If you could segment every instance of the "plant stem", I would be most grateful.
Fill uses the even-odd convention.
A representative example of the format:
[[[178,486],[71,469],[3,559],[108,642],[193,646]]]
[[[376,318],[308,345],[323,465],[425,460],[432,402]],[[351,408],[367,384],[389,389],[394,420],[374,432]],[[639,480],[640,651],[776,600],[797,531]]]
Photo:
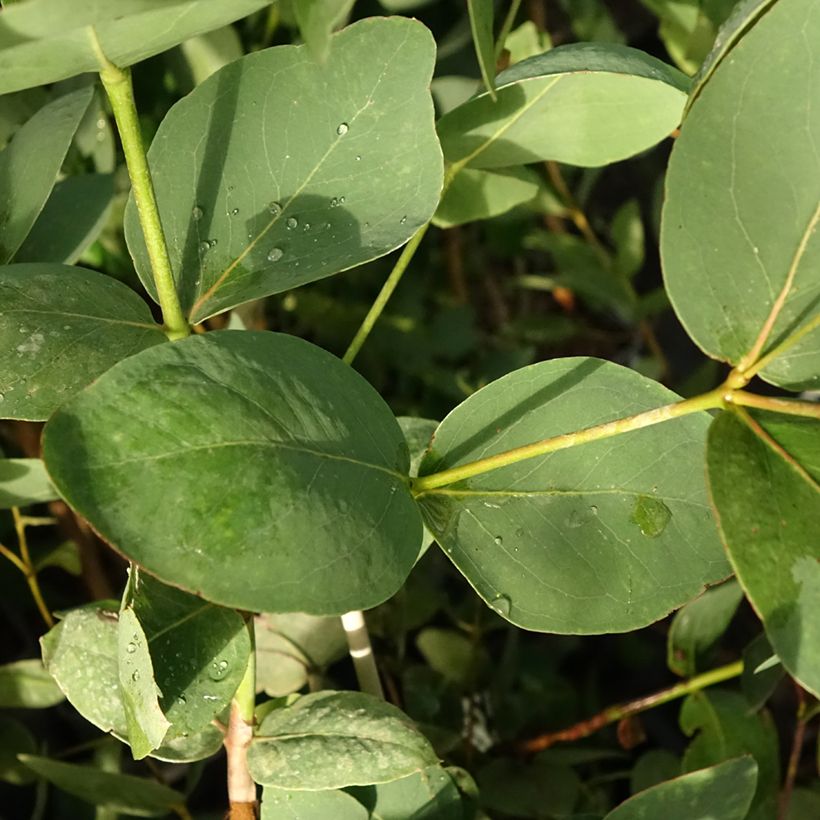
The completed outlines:
[[[511,30],[521,4],[521,0],[511,0],[510,7],[500,29],[495,47],[495,59],[498,60],[504,49],[505,42]]]
[[[807,721],[807,713],[805,692],[799,684],[795,683],[797,702],[796,722],[786,774],[778,805],[777,820],[787,820],[789,813],[789,808],[798,771],[804,740]]]
[[[746,382],[766,367],[766,366],[800,341],[806,336],[820,328],[820,314],[789,336],[765,355],[749,366],[742,370],[742,375],[746,378]]]
[[[431,223],[427,222],[419,228],[404,248],[402,252],[344,355],[343,360],[348,366],[352,363],[368,336],[401,279],[403,274],[421,242]]]
[[[184,338],[190,334],[190,327],[183,314],[176,289],[164,234],[156,201],[154,189],[142,140],[129,69],[121,69],[109,61],[103,51],[95,32],[91,27],[91,37],[100,67],[100,76],[110,103],[120,137],[158,297],[162,312],[167,336],[172,340]]]
[[[230,808],[229,820],[255,820],[257,807],[256,786],[250,775],[247,763],[247,752],[253,739],[256,683],[256,664],[254,623],[253,618],[249,617],[246,624],[251,640],[251,649],[247,668],[231,703],[229,723],[224,741],[227,757],[228,779],[228,792]]]
[[[820,403],[776,398],[754,394],[739,390],[735,390],[727,393],[725,397],[728,403],[791,415],[820,419]]]
[[[416,496],[428,491],[529,459],[560,450],[616,436],[693,413],[720,407],[724,403],[726,391],[722,386],[714,390],[696,397],[667,405],[632,416],[619,419],[575,432],[560,435],[516,448],[469,463],[417,478],[412,483],[413,491]]]
[[[384,693],[373,653],[369,635],[363,613],[357,610],[346,613],[341,616],[342,623],[348,643],[349,653],[353,662],[360,690],[371,695],[384,699]]]
[[[591,735],[605,726],[655,707],[686,696],[718,683],[740,676],[743,670],[743,661],[738,661],[709,671],[650,695],[622,704],[611,706],[601,712],[566,729],[542,735],[519,744],[517,748],[524,753],[535,753],[543,750],[558,742],[574,741]]]

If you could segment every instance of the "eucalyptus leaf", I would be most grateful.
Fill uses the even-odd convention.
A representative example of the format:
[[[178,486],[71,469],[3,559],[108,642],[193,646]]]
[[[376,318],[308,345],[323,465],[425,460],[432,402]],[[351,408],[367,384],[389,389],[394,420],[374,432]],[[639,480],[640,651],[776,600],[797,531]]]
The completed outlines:
[[[814,419],[763,413],[748,416],[749,423],[745,423],[734,414],[727,411],[715,420],[709,435],[708,458],[710,487],[723,539],[741,585],[763,621],[770,644],[789,673],[814,694],[820,694],[820,566],[820,542],[817,536],[817,523],[820,518],[820,422]]]
[[[467,0],[467,6],[474,46],[482,78],[491,99],[496,100],[495,82],[495,45],[493,33],[493,10],[494,0]]]
[[[765,633],[761,633],[746,646],[743,653],[743,672],[741,680],[742,689],[750,708],[755,711],[761,708],[770,697],[785,674],[785,670],[774,653]],[[767,666],[773,656],[777,662],[773,665]]]
[[[92,98],[93,87],[86,86],[48,103],[35,114],[16,132],[11,141],[0,153],[0,264],[8,263],[25,239],[49,197],[77,127]],[[0,88],[4,77],[3,65],[5,53],[2,49],[2,23],[11,12],[5,11],[0,19]]]
[[[312,791],[387,782],[399,779],[438,762],[430,744],[401,711],[379,699],[362,693],[325,691],[305,696],[290,706],[272,712],[261,723],[248,754],[248,766],[255,781],[265,786]]]
[[[167,341],[162,329],[154,323],[147,305],[125,285],[107,276],[80,268],[51,264],[17,264],[0,268],[0,417],[44,421],[58,406],[116,362],[150,346]]]
[[[369,820],[372,816],[368,810],[352,796],[340,790],[318,791],[299,791],[270,787],[265,787],[262,795],[261,820],[335,820]]]
[[[655,820],[660,817],[670,820],[745,820],[755,791],[757,776],[757,765],[752,757],[745,756],[733,759],[712,767],[701,769],[665,782],[639,793],[606,815],[605,820]]]
[[[0,458],[0,509],[7,509],[11,507],[20,507],[55,500],[58,496],[47,475],[43,462],[39,459],[10,459]]]
[[[106,540],[152,574],[214,602],[254,611],[303,611],[315,614],[336,614],[375,606],[399,589],[414,562],[421,542],[422,522],[408,488],[409,457],[402,433],[385,403],[361,377],[330,354],[298,338],[265,332],[221,331],[155,347],[114,367],[52,417],[44,434],[44,457],[53,481],[63,496]]]
[[[48,673],[39,659],[27,659],[5,664],[0,667],[0,708],[47,708],[60,703],[64,697],[53,677]]]
[[[330,45],[330,36],[332,32],[348,15],[355,0],[300,0],[294,4],[294,11],[301,35],[313,56],[320,62],[324,62],[327,58]]]
[[[106,772],[93,767],[73,764],[31,755],[21,755],[20,759],[28,768],[58,788],[91,804],[110,808],[129,815],[145,817],[166,815],[173,807],[184,805],[185,797],[180,793],[155,781],[124,774]]]
[[[820,157],[815,145],[820,128],[820,109],[812,103],[820,80],[820,10],[814,0],[780,0],[768,10],[731,51],[731,57],[721,61],[693,104],[674,147],[666,179],[666,198],[662,218],[661,249],[667,290],[678,317],[699,348],[714,358],[748,367],[759,353],[767,354],[790,335],[817,320],[820,289]],[[760,372],[764,380],[792,389],[806,389],[820,385],[820,324]],[[772,48],[772,43],[784,43],[799,30],[804,49]]]
[[[166,50],[188,38],[220,27],[268,5],[272,0],[119,0],[29,0],[3,11],[0,21],[0,94],[57,81],[82,73],[98,71],[100,67],[91,28],[108,60],[121,67],[128,66]]]
[[[442,161],[433,123],[429,84],[434,55],[433,39],[421,24],[413,20],[371,18],[352,25],[332,37],[327,61],[320,65],[305,55],[305,46],[283,46],[248,55],[218,71],[170,110],[154,138],[149,155],[160,212],[183,308],[195,323],[242,303],[340,272],[385,254],[406,242],[434,213],[442,186]],[[156,293],[133,199],[126,210],[125,233],[141,280],[152,295]],[[178,162],[182,151],[189,161]]]
[[[527,629],[579,634],[632,630],[658,619],[730,573],[709,510],[703,473],[704,445],[709,416],[694,415],[523,461],[418,495],[427,524],[444,550],[484,600],[506,619]],[[481,389],[452,411],[440,425],[419,473],[424,476],[537,441],[625,417],[675,401],[678,397],[658,384],[618,365],[591,358],[570,358],[539,363],[514,372]]]
[[[465,162],[472,168],[499,168],[550,159],[582,166],[600,166],[626,158],[657,144],[679,124],[689,83],[677,70],[640,51],[619,45],[584,43],[559,47],[522,61],[496,77],[497,102],[487,93],[478,95],[445,115],[439,122],[438,130],[445,156],[451,162]]]
[[[30,770],[18,760],[18,754],[34,754],[36,750],[36,740],[23,723],[8,717],[0,716],[0,781],[17,785],[27,785],[36,778]]]

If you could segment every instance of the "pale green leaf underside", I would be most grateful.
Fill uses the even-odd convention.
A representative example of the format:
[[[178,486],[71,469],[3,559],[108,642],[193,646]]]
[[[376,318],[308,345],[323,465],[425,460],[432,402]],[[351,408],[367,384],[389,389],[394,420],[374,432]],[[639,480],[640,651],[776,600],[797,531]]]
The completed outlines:
[[[667,197],[663,214],[661,243],[666,285],[675,310],[692,338],[709,356],[736,364],[750,352],[770,316],[777,315],[762,352],[817,317],[820,300],[820,179],[820,106],[815,105],[820,76],[820,8],[814,0],[781,0],[771,7],[718,65],[691,108],[672,153],[666,184]],[[816,329],[761,372],[766,380],[793,390],[820,385],[820,327]],[[788,43],[794,47],[772,49],[772,43]]]
[[[269,4],[270,0],[117,0],[29,0],[5,9],[0,17],[0,94],[57,81],[86,72],[99,71],[99,64],[91,35],[92,25],[108,59],[119,66],[128,66],[166,50],[188,38],[215,29],[249,14]]]
[[[0,459],[0,509],[5,509],[54,500],[59,497],[47,476],[43,462],[39,459]]]
[[[729,557],[749,599],[761,617],[772,646],[788,671],[808,690],[820,695],[820,554],[817,528],[820,512],[820,423],[814,420],[765,415],[758,420],[788,456],[777,451],[731,413],[724,413],[715,421],[709,436],[709,476],[712,494]]]
[[[25,264],[0,267],[0,417],[44,421],[59,405],[118,361],[150,346],[166,341],[164,333],[154,322],[146,304],[125,285],[105,275],[79,268],[53,264]]]
[[[637,50],[618,45],[584,44],[560,47],[528,59],[497,75],[497,102],[487,93],[478,95],[447,114],[437,124],[445,157],[452,162],[468,159],[472,168],[499,168],[545,160],[555,160],[582,166],[598,166],[624,159],[656,144],[678,125],[686,99],[687,80],[680,72]]]
[[[408,240],[432,216],[438,201],[442,180],[442,158],[435,134],[429,84],[436,50],[429,31],[413,20],[370,18],[333,35],[327,60],[319,65],[303,46],[281,46],[246,56],[220,70],[172,108],[161,125],[148,153],[182,307],[195,323],[240,303],[325,277],[386,254]],[[155,294],[148,260],[132,199],[126,212],[126,237],[143,284]]]
[[[39,659],[27,659],[0,666],[0,708],[47,708],[61,702],[65,698],[53,678],[46,670]]]
[[[22,244],[48,199],[76,130],[91,100],[93,87],[87,86],[57,99],[41,108],[15,133],[11,141],[0,153],[0,264],[8,264]],[[0,84],[4,72],[0,66]],[[0,65],[4,55],[0,49]]]
[[[699,770],[665,782],[639,793],[606,815],[605,820],[656,820],[661,817],[671,820],[745,820],[754,794],[757,777],[757,765],[751,756],[732,759],[715,766]]]
[[[468,0],[467,5],[473,43],[481,74],[484,84],[492,99],[496,98],[494,83],[496,70],[495,47],[493,32],[493,0]]]
[[[437,763],[437,756],[427,740],[399,709],[372,696],[361,693],[325,691],[305,696],[291,706],[273,712],[264,719],[249,750],[248,765],[254,780],[263,785],[289,789],[314,791],[387,782],[399,779]]]
[[[562,633],[599,633],[633,630],[660,618],[698,593],[704,586],[729,574],[708,505],[703,466],[708,415],[700,414],[528,460],[419,495],[427,524],[447,554],[485,601],[504,617],[525,628]],[[540,363],[509,374],[472,395],[441,423],[420,472],[423,476],[542,439],[611,421],[672,402],[678,397],[658,384],[618,365],[590,358],[571,358]]]
[[[336,358],[298,338],[271,333],[224,331],[156,347],[113,368],[51,418],[44,436],[44,454],[49,473],[60,492],[117,549],[156,576],[220,604],[254,611],[302,611],[328,615],[375,606],[401,586],[419,550],[422,522],[407,485],[408,451],[399,427],[385,403],[362,378]]]

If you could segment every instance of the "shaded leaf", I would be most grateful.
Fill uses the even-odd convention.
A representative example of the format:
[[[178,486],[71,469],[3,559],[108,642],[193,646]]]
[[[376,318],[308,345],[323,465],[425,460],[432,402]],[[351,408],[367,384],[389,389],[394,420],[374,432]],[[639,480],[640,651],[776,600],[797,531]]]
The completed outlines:
[[[36,752],[36,740],[23,723],[8,717],[0,716],[0,780],[15,785],[26,785],[32,782],[35,778],[31,770],[19,761],[17,755],[22,754],[32,754]]]
[[[528,629],[579,634],[631,630],[658,619],[729,573],[707,503],[702,464],[708,414],[698,414],[608,439],[530,459],[418,495],[427,523],[442,547],[483,599],[505,618]],[[674,393],[626,368],[591,358],[572,358],[539,363],[505,376],[474,394],[450,413],[440,425],[420,471],[425,476],[530,443],[635,414],[677,400]]]
[[[63,695],[54,679],[44,667],[40,659],[28,659],[0,665],[0,708],[47,708],[55,705],[64,699]]]
[[[304,46],[283,46],[248,55],[218,71],[172,108],[161,124],[148,155],[182,304],[194,323],[239,304],[337,273],[388,253],[408,240],[436,209],[442,182],[441,156],[433,125],[429,83],[434,54],[433,38],[422,25],[413,20],[369,18],[334,35],[325,65],[306,58]],[[153,296],[156,292],[132,197],[125,214],[126,237],[142,282]],[[183,150],[190,161],[178,162]]]
[[[575,806],[580,793],[580,779],[570,767],[537,761],[526,766],[507,758],[492,761],[481,769],[477,775],[481,804],[490,811],[513,815],[534,820],[555,815],[562,816],[569,814]]]
[[[94,88],[86,86],[45,105],[17,131],[11,141],[0,154],[0,264],[8,263],[25,239],[45,204],[53,187],[77,127],[91,100]],[[5,75],[2,66],[6,54],[2,49],[2,26],[10,11],[5,11],[0,19],[0,79]]]
[[[5,509],[50,501],[59,498],[48,477],[43,462],[39,459],[0,459],[0,509]]]
[[[742,689],[750,708],[755,711],[761,708],[772,694],[785,673],[783,666],[779,661],[772,666],[763,669],[773,656],[773,651],[765,633],[761,633],[746,646],[743,653],[743,671],[741,681]]]
[[[152,574],[226,606],[259,611],[304,611],[316,614],[335,614],[372,607],[394,593],[404,581],[416,557],[421,539],[422,521],[407,488],[408,451],[400,430],[387,406],[365,380],[333,356],[295,337],[264,332],[220,331],[143,351],[110,371],[52,417],[44,435],[44,452],[50,475],[66,500],[86,517],[103,537]]]
[[[676,755],[663,748],[649,750],[641,755],[636,762],[630,774],[630,791],[633,795],[679,776],[681,771],[681,761]]]
[[[492,100],[497,98],[494,85],[496,64],[495,55],[495,45],[493,31],[493,0],[467,0],[467,6],[473,42],[483,82]]]
[[[18,264],[0,268],[0,417],[45,421],[58,406],[116,362],[150,346],[166,341],[164,333],[154,322],[146,304],[125,285],[107,276],[80,268],[49,264]]]
[[[293,5],[294,11],[301,35],[314,58],[320,62],[324,62],[327,58],[330,46],[330,36],[333,30],[347,18],[355,0],[301,0]]]
[[[329,820],[369,820],[371,814],[363,805],[350,795],[338,790],[324,791],[296,791],[265,786],[262,793],[261,820]]]

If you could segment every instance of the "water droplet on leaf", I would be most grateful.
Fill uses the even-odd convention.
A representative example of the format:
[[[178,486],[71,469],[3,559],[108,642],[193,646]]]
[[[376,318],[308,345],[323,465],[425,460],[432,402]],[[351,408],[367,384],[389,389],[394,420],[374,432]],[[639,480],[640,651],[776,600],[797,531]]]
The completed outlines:
[[[511,601],[510,597],[502,593],[498,593],[494,598],[491,605],[496,612],[504,617],[509,616],[511,609]]]
[[[229,667],[228,661],[224,660],[212,662],[209,672],[209,677],[213,680],[217,681],[223,679],[227,674]]]
[[[630,519],[633,523],[637,524],[642,534],[651,537],[657,537],[663,532],[672,516],[671,510],[660,500],[654,497],[641,495],[637,498],[631,514]]]
[[[499,535],[494,538],[494,542],[496,546],[502,546],[503,544],[503,540],[502,536]]]
[[[298,225],[298,219],[295,217],[288,217],[286,222],[286,226],[288,230],[294,230]]]
[[[347,123],[343,122],[338,125],[336,131],[337,135],[342,136],[348,133],[349,127]]]
[[[277,247],[273,247],[267,255],[267,260],[270,262],[275,262],[279,260],[283,257],[284,253],[282,249]]]
[[[237,208],[233,208],[231,211],[231,215],[233,216],[237,216],[239,213],[239,209]]]
[[[132,674],[131,678],[133,682],[137,682],[140,678],[140,674],[138,670],[135,670]]]
[[[279,202],[275,201],[271,201],[268,206],[268,210],[272,215],[277,216],[282,212],[282,208]]]
[[[195,222],[201,220],[204,214],[203,210],[200,206],[195,206],[192,210],[192,218]]]
[[[128,654],[132,654],[136,651],[137,647],[135,643],[131,642],[129,642],[126,647],[126,651]]]

